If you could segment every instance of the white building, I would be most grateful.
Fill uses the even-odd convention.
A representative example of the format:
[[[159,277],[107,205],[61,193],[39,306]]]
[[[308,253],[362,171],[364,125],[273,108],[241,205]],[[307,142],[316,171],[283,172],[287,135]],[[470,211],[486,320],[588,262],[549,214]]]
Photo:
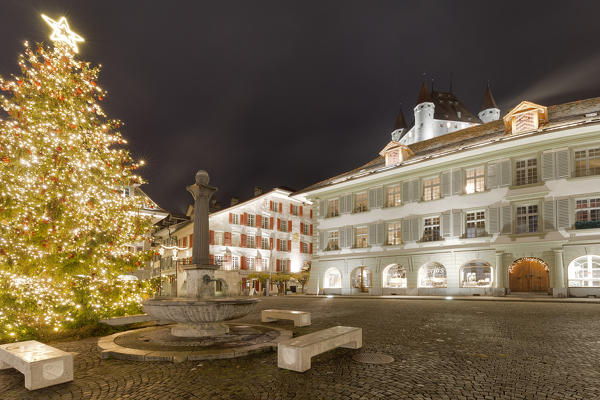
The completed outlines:
[[[318,183],[293,194],[294,198],[315,204],[315,249],[308,289],[309,293],[428,295],[501,295],[512,292],[544,292],[560,296],[600,295],[600,97],[547,107],[524,101],[499,120],[500,112],[488,88],[479,117],[469,113],[451,93],[429,93],[424,84],[415,109],[415,126],[408,130],[401,114],[388,144],[374,160],[354,170]]]
[[[258,291],[262,289],[258,280],[251,281],[247,278],[249,274],[257,272],[278,273],[295,273],[310,268],[310,260],[313,248],[312,208],[309,203],[290,198],[290,191],[278,188],[271,191],[225,209],[209,214],[210,257],[211,262],[221,267],[215,276],[226,280],[231,295],[239,294],[243,290],[253,287]],[[154,234],[163,249],[161,257],[157,257],[154,266],[159,268],[160,273],[172,276],[172,286],[167,294],[181,294],[184,287],[185,273],[182,266],[191,262],[193,235],[193,221],[186,221],[176,225],[165,228]]]

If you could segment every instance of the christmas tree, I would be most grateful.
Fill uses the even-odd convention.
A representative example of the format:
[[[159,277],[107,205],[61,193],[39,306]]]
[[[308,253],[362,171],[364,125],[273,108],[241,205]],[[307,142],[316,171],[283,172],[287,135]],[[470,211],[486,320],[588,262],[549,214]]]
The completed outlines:
[[[26,46],[18,61],[22,73],[9,79],[0,78],[0,133],[0,279],[0,340],[3,336],[2,321],[10,327],[4,330],[4,336],[19,337],[33,335],[49,327],[59,330],[68,325],[93,321],[99,317],[126,311],[136,307],[142,295],[133,284],[116,280],[117,276],[141,263],[140,254],[132,252],[132,246],[148,233],[150,221],[140,213],[145,198],[129,195],[129,189],[144,182],[135,172],[144,162],[135,162],[124,146],[126,142],[118,130],[123,124],[107,117],[101,105],[107,95],[97,82],[100,68],[77,58],[77,42],[84,40],[70,30],[64,17],[57,22],[43,16],[53,28],[53,45]],[[19,312],[8,310],[17,307]]]

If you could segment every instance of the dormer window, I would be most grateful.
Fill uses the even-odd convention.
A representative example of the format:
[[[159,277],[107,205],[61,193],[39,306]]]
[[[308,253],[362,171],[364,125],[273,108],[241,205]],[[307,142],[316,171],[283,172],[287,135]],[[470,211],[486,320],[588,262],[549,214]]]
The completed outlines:
[[[548,112],[546,107],[533,103],[527,101],[523,101],[503,118],[507,133],[515,134],[536,131],[541,124],[548,121]]]
[[[399,161],[399,150],[391,150],[393,151],[388,151],[386,155],[386,165],[393,165],[398,163]]]
[[[512,132],[515,133],[527,132],[537,130],[539,123],[537,116],[537,112],[533,111],[516,114],[512,122]]]

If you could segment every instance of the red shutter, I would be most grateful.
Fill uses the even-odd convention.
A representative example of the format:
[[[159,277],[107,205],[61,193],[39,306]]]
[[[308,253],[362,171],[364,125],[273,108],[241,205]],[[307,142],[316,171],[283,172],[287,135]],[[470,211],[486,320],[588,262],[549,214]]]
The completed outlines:
[[[273,201],[270,201],[270,210],[273,211]]]
[[[302,216],[303,216],[303,206],[299,206],[299,215]]]
[[[281,269],[281,260],[277,259],[276,262],[276,270],[278,273]]]
[[[241,247],[246,247],[247,239],[247,235],[243,234],[241,236]]]
[[[311,223],[310,228],[310,234],[312,237],[313,233],[313,226]]]
[[[214,241],[215,237],[215,232],[212,230],[210,230],[209,233],[209,243],[210,245],[214,245],[215,239]]]
[[[274,217],[270,217],[270,230],[273,230],[274,226]]]
[[[292,230],[292,222],[290,219],[288,222],[288,232],[291,232]]]
[[[246,212],[243,214],[244,218],[244,225],[248,225],[248,214]]]
[[[214,256],[215,255],[211,254],[209,256],[209,263],[212,265],[214,265]]]
[[[290,203],[290,214],[293,214],[293,204]]]
[[[309,245],[309,253],[312,254],[313,252],[313,245],[311,242]]]
[[[300,253],[303,253],[303,244],[305,243],[301,242],[300,243]]]
[[[262,240],[261,236],[256,236],[255,239],[255,247],[260,249],[261,247],[262,249]]]
[[[246,270],[247,268],[246,258],[247,257],[243,256],[241,258],[241,268],[242,270]]]
[[[310,213],[310,217],[312,220],[313,216],[313,212],[311,208]]]
[[[187,239],[189,238],[185,237],[183,239],[183,243],[182,247],[188,248],[187,247]]]
[[[277,219],[277,230],[280,231],[281,229],[281,221],[278,217]]]
[[[227,246],[231,246],[232,244],[232,236],[231,232],[226,232],[224,233],[224,237],[225,245]]]
[[[189,237],[189,245],[191,249],[193,246],[193,234],[190,234]]]
[[[269,241],[270,246],[270,250],[273,250],[273,238],[270,238]]]
[[[229,213],[229,223],[231,224],[233,220],[232,215],[232,213]]]
[[[304,225],[301,221],[300,226],[300,233],[303,234],[304,234]]]
[[[292,251],[291,250],[291,240],[288,240],[287,249],[288,252]]]
[[[281,247],[281,241],[282,240],[278,239],[277,240],[276,246],[277,244],[276,250],[279,251],[280,251]]]
[[[262,227],[262,215],[257,215],[256,218],[256,226],[260,228]]]
[[[279,203],[279,213],[282,213],[282,203]]]

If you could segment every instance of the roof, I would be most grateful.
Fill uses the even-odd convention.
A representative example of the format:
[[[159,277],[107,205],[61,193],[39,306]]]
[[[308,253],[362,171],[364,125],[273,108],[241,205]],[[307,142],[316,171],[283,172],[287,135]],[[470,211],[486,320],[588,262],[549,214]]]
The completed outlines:
[[[458,99],[455,95],[449,92],[431,92],[432,99],[435,106],[434,113],[434,118],[438,120],[457,121],[475,123],[482,123],[482,121],[475,115],[468,110]]]
[[[440,155],[460,151],[469,146],[492,144],[496,138],[509,137],[517,140],[522,137],[526,137],[530,134],[518,135],[507,135],[503,120],[498,120],[485,124],[472,126],[466,129],[456,131],[424,141],[417,142],[408,146],[414,152],[414,157],[409,160],[410,164],[424,161],[435,155]],[[600,123],[600,97],[596,97],[552,106],[548,106],[549,121],[540,127],[543,132],[569,128],[576,124]],[[406,162],[393,167],[386,167],[384,157],[378,156],[367,163],[352,170],[316,183],[291,195],[295,195],[309,192],[336,184],[393,169],[406,167]]]
[[[488,83],[484,96],[480,112],[481,111],[494,108],[499,109],[492,94],[489,84]]]
[[[396,119],[393,130],[405,129],[406,131],[407,127],[404,116],[402,110],[401,108]]]
[[[429,90],[427,86],[426,81],[423,81],[419,95],[417,100],[416,105],[426,102],[432,102],[432,99]]]

